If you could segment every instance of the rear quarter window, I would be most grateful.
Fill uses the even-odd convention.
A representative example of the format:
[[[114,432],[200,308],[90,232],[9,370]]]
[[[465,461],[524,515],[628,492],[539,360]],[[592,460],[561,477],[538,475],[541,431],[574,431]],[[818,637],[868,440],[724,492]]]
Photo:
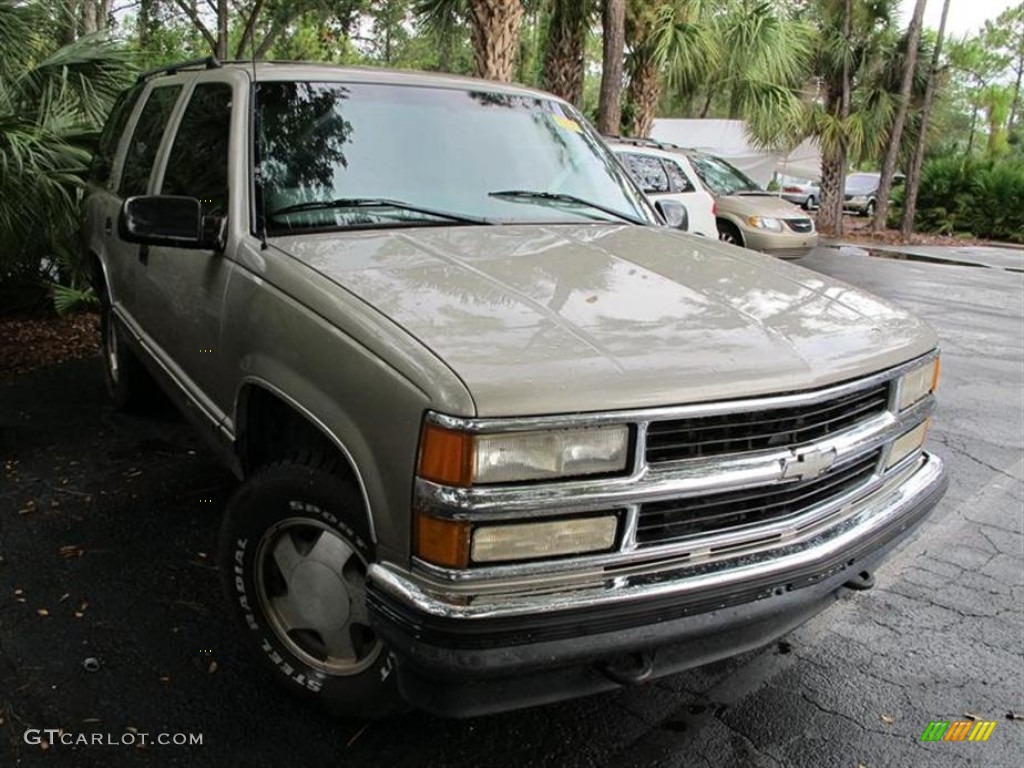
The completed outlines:
[[[109,187],[116,152],[123,132],[142,91],[142,86],[136,86],[122,93],[115,102],[108,117],[98,141],[97,150],[92,159],[89,172],[89,181],[94,184]]]
[[[622,153],[620,157],[632,177],[646,194],[653,194],[670,192],[669,179],[661,162],[657,157],[628,153]]]

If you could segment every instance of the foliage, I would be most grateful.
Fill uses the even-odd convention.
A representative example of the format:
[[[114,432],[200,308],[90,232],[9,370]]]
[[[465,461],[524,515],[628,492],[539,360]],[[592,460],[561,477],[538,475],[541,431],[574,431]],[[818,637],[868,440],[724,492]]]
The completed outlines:
[[[52,35],[54,29],[43,6],[15,4],[9,0],[0,0],[0,284],[38,279],[42,265],[60,247],[72,241],[77,225],[77,198],[99,129],[116,94],[127,84],[131,73],[130,56],[124,49],[94,34],[62,46]]]
[[[923,166],[915,220],[916,230],[948,234],[963,233],[986,239],[1024,243],[1024,161],[1012,161],[949,156],[929,160]],[[892,219],[898,219],[902,203],[901,194],[895,194]]]

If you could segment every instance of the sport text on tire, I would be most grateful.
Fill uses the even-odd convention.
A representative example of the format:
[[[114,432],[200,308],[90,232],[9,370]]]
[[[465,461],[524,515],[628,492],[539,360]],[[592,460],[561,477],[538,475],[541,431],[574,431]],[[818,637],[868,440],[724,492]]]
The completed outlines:
[[[368,564],[375,560],[361,494],[335,458],[305,453],[263,467],[242,485],[229,502],[221,531],[220,562],[229,607],[265,668],[292,693],[310,700],[334,715],[378,718],[394,712],[399,703],[391,656],[371,627],[367,616],[365,578]]]

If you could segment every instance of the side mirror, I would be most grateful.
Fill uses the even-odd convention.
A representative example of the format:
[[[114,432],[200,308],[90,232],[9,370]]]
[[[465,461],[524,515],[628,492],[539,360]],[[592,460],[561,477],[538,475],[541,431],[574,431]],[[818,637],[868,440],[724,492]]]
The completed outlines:
[[[118,224],[119,236],[123,241],[149,245],[194,249],[212,250],[220,247],[220,226],[209,226],[216,223],[212,217],[203,218],[201,202],[195,198],[180,196],[138,196],[126,198],[122,206]]]
[[[671,200],[659,200],[655,202],[655,206],[664,219],[667,226],[685,231],[688,231],[688,212],[685,205],[677,201]]]

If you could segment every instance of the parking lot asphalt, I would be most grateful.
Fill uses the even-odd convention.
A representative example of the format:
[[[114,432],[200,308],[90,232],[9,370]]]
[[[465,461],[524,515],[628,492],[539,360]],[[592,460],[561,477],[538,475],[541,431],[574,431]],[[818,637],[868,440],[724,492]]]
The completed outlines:
[[[1018,766],[1024,761],[1024,721],[1007,717],[1024,709],[1024,293],[1024,252],[972,253],[983,267],[871,257],[857,250],[821,248],[799,263],[878,293],[930,320],[942,338],[943,372],[930,446],[948,462],[952,487],[918,535],[877,572],[875,590],[844,594],[832,608],[770,647],[637,688],[524,711],[456,722],[410,712],[383,722],[333,721],[286,697],[249,660],[239,636],[222,616],[220,587],[212,560],[221,510],[235,483],[168,407],[141,418],[115,414],[105,397],[99,359],[75,361],[0,384],[0,766],[45,765],[76,766],[675,766]],[[973,718],[998,722],[987,743],[921,743],[928,721]],[[69,734],[102,733],[105,740],[136,740],[136,746],[48,744],[31,729],[60,729]],[[201,734],[201,746],[137,745],[142,734]]]

